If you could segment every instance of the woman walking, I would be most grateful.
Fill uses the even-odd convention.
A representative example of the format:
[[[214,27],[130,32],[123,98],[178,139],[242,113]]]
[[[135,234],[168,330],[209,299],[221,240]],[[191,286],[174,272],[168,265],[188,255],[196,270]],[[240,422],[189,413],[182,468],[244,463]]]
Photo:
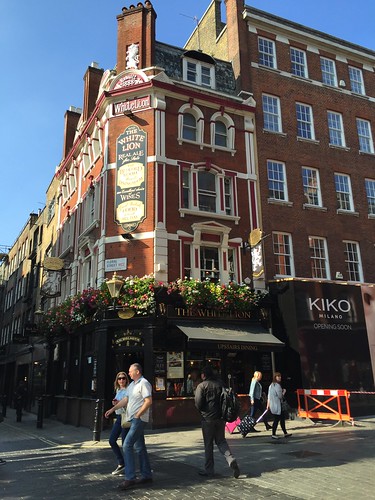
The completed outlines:
[[[262,373],[259,371],[255,371],[250,385],[249,394],[251,407],[250,408],[250,416],[254,418],[257,411],[264,412],[263,397],[263,391],[262,386],[260,382],[262,378]],[[269,424],[265,415],[262,419],[266,428],[266,430],[270,430],[272,428]],[[252,432],[258,432],[254,427]]]
[[[109,439],[109,443],[117,459],[118,464],[116,468],[112,473],[112,475],[117,475],[123,473],[125,465],[122,451],[116,442],[121,434],[122,444],[129,429],[122,428],[121,423],[121,414],[125,412],[125,408],[120,408],[119,410],[115,410],[116,417],[115,417],[112,430]],[[119,401],[128,395],[127,392],[127,388],[129,384],[129,379],[127,375],[124,371],[117,373],[114,383],[115,396],[111,403],[114,405]]]
[[[286,431],[285,422],[285,416],[283,412],[281,403],[284,398],[286,390],[282,388],[281,383],[281,372],[275,372],[273,377],[273,381],[269,387],[267,405],[267,409],[270,410],[274,417],[272,428],[272,439],[279,439],[279,436],[276,435],[276,432],[279,422],[285,438],[289,437],[292,435]]]

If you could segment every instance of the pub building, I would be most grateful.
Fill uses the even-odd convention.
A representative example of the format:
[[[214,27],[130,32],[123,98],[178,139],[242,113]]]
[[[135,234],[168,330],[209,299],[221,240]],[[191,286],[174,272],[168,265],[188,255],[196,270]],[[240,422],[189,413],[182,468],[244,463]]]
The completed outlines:
[[[85,325],[59,345],[60,352],[54,364],[55,377],[63,373],[64,385],[62,392],[55,395],[55,410],[58,420],[77,425],[92,426],[92,398],[100,400],[107,409],[111,404],[114,374],[121,370],[127,370],[134,361],[144,366],[144,375],[153,385],[152,428],[160,428],[198,424],[200,416],[194,405],[195,389],[200,380],[200,369],[206,365],[211,365],[220,377],[238,393],[242,401],[242,410],[246,411],[249,405],[248,393],[253,371],[258,370],[263,372],[265,385],[271,381],[275,365],[274,354],[282,350],[284,344],[271,334],[264,321],[260,321],[257,313],[237,312],[224,313],[211,308],[188,308],[181,303],[177,306],[158,303],[158,313],[152,317],[134,317],[128,309],[107,310],[102,318],[92,325]],[[108,425],[104,419],[103,426]],[[83,356],[78,359],[79,352]]]
[[[266,290],[260,257],[255,275],[247,243],[250,233],[260,227],[259,193],[254,128],[254,102],[250,93],[241,93],[237,87],[231,62],[213,58],[200,50],[186,50],[155,41],[155,12],[150,1],[123,8],[118,17],[118,44],[116,69],[104,71],[92,64],[85,73],[84,104],[82,114],[75,109],[67,111],[64,132],[64,157],[55,174],[59,185],[56,200],[58,221],[55,241],[49,253],[65,262],[59,284],[62,293],[55,300],[57,307],[76,294],[102,286],[115,272],[125,279],[152,275],[156,281],[165,285],[182,278],[219,284],[246,283],[261,293]],[[263,370],[270,381],[273,364],[272,352],[282,346],[267,330],[261,331],[256,318],[242,317],[238,311],[230,318],[212,310],[186,311],[183,306],[171,313],[167,303],[167,311],[127,317],[124,311],[107,310],[104,316],[52,339],[55,398],[55,414],[64,421],[91,426],[93,400],[111,402],[115,372],[127,369],[132,362],[140,362],[154,387],[153,426],[193,423],[199,416],[192,408],[195,370],[210,362],[228,383],[228,375],[236,391],[247,394],[253,369]]]

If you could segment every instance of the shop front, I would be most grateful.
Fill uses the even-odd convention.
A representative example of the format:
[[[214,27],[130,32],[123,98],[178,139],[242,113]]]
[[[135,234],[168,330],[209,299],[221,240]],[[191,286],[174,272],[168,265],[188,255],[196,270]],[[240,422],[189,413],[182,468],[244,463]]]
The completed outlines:
[[[210,364],[222,380],[233,388],[242,400],[243,411],[247,410],[249,403],[248,392],[253,372],[257,370],[263,371],[263,379],[265,390],[271,381],[275,365],[275,353],[283,349],[284,344],[261,325],[260,321],[245,312],[240,319],[233,314],[220,314],[210,310],[209,315],[204,309],[191,309],[188,315],[181,313],[181,308],[168,307],[166,312],[152,316],[121,318],[113,313],[99,321],[83,327],[59,342],[55,349],[54,366],[56,385],[56,405],[58,418],[73,425],[92,426],[95,402],[99,401],[103,411],[110,407],[113,396],[113,384],[116,373],[123,370],[127,372],[132,363],[140,363],[144,369],[144,375],[153,386],[152,426],[158,428],[199,424],[200,417],[194,405],[195,390],[200,380],[201,368]],[[104,427],[110,424],[103,420]]]
[[[200,418],[194,404],[195,390],[200,381],[200,374],[203,366],[210,365],[227,386],[231,386],[240,397],[243,412],[248,409],[249,402],[248,393],[252,375],[255,370],[263,371],[265,385],[271,381],[274,367],[274,352],[282,349],[283,343],[263,328],[259,323],[252,321],[225,322],[212,320],[210,322],[194,319],[186,321],[169,321],[167,327],[154,341],[154,374],[153,385],[154,389],[153,422],[154,427],[168,427],[198,423]]]
[[[373,395],[375,370],[374,313],[370,309],[373,286],[334,282],[292,279],[294,280],[282,280],[270,283],[270,292],[274,299],[273,323],[275,334],[287,344],[279,363],[289,375],[292,390],[313,388],[326,389],[345,389],[351,392],[350,402],[353,415],[372,414],[375,408]]]

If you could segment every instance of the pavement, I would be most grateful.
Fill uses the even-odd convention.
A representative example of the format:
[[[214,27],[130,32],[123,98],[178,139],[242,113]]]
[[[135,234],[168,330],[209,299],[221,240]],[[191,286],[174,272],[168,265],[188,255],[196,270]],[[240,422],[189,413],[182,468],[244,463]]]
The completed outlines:
[[[146,487],[139,487],[123,492],[116,487],[124,478],[110,474],[116,465],[113,454],[108,444],[109,430],[101,431],[100,441],[93,441],[93,431],[87,428],[65,425],[53,419],[44,419],[42,428],[36,428],[36,415],[26,412],[18,423],[14,410],[7,408],[7,415],[0,427],[0,457],[8,462],[0,468],[0,498],[4,500],[22,500],[67,498],[72,499],[167,499],[248,499],[257,500],[330,499],[374,498],[375,482],[375,416],[356,419],[354,425],[331,422],[314,422],[296,417],[287,421],[287,430],[292,434],[291,438],[274,440],[261,423],[257,427],[261,432],[249,434],[245,439],[238,433],[227,434],[228,442],[241,470],[240,479],[234,479],[231,470],[219,452],[215,451],[215,477],[206,479],[196,474],[203,464],[203,442],[200,427],[147,431],[146,442],[154,475],[154,482]]]

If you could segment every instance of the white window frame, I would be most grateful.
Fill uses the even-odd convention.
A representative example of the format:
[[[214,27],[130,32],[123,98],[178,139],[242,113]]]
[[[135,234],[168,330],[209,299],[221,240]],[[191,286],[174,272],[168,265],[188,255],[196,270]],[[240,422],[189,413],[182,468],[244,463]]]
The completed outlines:
[[[178,141],[180,145],[184,142],[191,143],[197,143],[203,146],[204,128],[204,119],[202,111],[196,106],[188,104],[184,104],[179,110],[178,119]],[[184,126],[184,113],[189,113],[195,118],[196,126],[196,140],[185,139],[183,136]]]
[[[218,209],[218,194],[219,192],[217,175],[213,172],[202,169],[198,171],[197,176],[197,184],[198,206],[199,210],[205,212],[213,213],[217,213]],[[202,181],[206,178],[213,181],[214,188],[212,189],[202,187]],[[209,209],[205,210],[204,208],[203,200],[213,201],[214,205],[214,210]],[[210,202],[206,207],[211,207]]]
[[[364,282],[360,250],[359,243],[354,241],[344,240],[343,242],[345,246],[344,253],[345,257],[345,261],[347,268],[348,277],[348,281],[359,282]]]
[[[306,52],[302,50],[295,47],[290,47],[291,72],[295,76],[303,78],[308,78],[308,69],[307,65]]]
[[[210,128],[211,142],[212,150],[217,149],[234,150],[235,132],[235,128],[234,123],[231,117],[225,113],[217,112],[211,118]],[[222,123],[226,129],[226,145],[224,146],[216,144],[216,125],[218,122]]]
[[[275,270],[275,277],[286,277],[288,276],[295,277],[293,250],[292,237],[290,233],[274,231],[272,234],[272,239],[274,260]],[[288,272],[280,272],[282,271],[290,271]]]
[[[322,206],[322,200],[320,182],[319,170],[315,169],[315,168],[303,166],[302,169],[302,177],[304,196],[307,201],[305,203],[306,205],[320,207]]]
[[[221,271],[220,252],[220,248],[216,246],[209,246],[203,243],[199,249],[200,271],[200,280],[203,281],[208,280],[217,284],[220,280]],[[213,252],[216,254],[214,258],[206,258],[206,252]],[[201,263],[204,262],[204,265]]]
[[[208,88],[215,89],[216,84],[215,81],[215,65],[206,63],[187,57],[183,57],[183,80],[186,82]],[[204,70],[208,72],[209,83],[205,82],[206,76]],[[195,78],[191,78],[190,75],[194,73]],[[192,66],[194,68],[194,72],[191,71]]]
[[[218,249],[218,273],[214,269],[212,278],[217,277],[221,283],[228,283],[231,279],[229,271],[228,252],[228,248],[234,248],[234,253],[233,257],[236,263],[235,265],[236,269],[240,258],[239,251],[239,247],[231,246],[229,239],[230,227],[223,225],[217,222],[214,227],[210,222],[205,222],[201,223],[197,222],[191,225],[193,233],[190,237],[191,241],[190,255],[191,259],[191,275],[192,279],[201,280],[203,269],[201,269],[201,248],[213,248]],[[210,234],[216,236],[215,241],[210,240],[212,239],[205,237]],[[186,238],[187,234],[185,232],[181,237],[187,243]],[[236,275],[235,280],[239,281],[240,276]],[[205,270],[212,271],[212,264],[211,267]]]
[[[311,273],[312,278],[319,279],[330,279],[330,272],[328,254],[327,243],[326,238],[315,236],[310,236],[308,237],[310,253]]]
[[[204,166],[192,166],[189,168],[185,166],[180,168],[180,214],[189,213],[211,214],[221,218],[228,217],[232,220],[238,220],[236,201],[237,195],[235,177],[230,175],[226,175],[224,171],[220,171],[213,167],[208,172]],[[199,186],[199,176],[212,175],[214,182],[214,190],[206,190]],[[209,199],[214,199],[214,210],[203,210],[201,201],[205,196]],[[197,204],[194,205],[195,199]]]
[[[263,123],[263,129],[270,132],[282,133],[282,129],[281,110],[280,101],[279,97],[274,96],[269,94],[262,94]]]
[[[259,36],[258,39],[258,55],[259,65],[265,67],[275,69],[277,68],[276,55],[276,50],[275,41]]]
[[[375,216],[375,180],[366,178],[365,181],[365,187],[368,206],[368,215],[371,216]]]
[[[296,108],[297,130],[297,137],[306,140],[315,140],[314,122],[313,117],[313,113],[312,106],[302,103],[296,101]]]
[[[365,153],[374,154],[374,145],[373,141],[371,125],[370,121],[359,118],[356,118],[356,124],[358,136],[359,146],[359,151]]]
[[[269,200],[275,200],[281,202],[288,202],[288,193],[287,184],[285,163],[275,160],[268,159],[267,162],[268,195]],[[275,195],[276,193],[280,193],[280,195]]]
[[[327,120],[329,132],[329,144],[332,146],[341,147],[345,147],[345,139],[342,115],[343,114],[327,110]]]
[[[322,77],[322,83],[329,86],[336,87],[337,87],[337,80],[336,65],[334,60],[329,58],[323,57],[321,55],[320,60],[321,69]]]
[[[351,186],[351,180],[349,175],[336,172],[334,174],[335,186],[337,205],[337,210],[343,212],[354,212],[354,207]]]
[[[351,91],[357,94],[361,95],[365,95],[365,90],[364,85],[363,74],[362,69],[352,66],[348,66],[348,70],[350,83],[351,87]]]

